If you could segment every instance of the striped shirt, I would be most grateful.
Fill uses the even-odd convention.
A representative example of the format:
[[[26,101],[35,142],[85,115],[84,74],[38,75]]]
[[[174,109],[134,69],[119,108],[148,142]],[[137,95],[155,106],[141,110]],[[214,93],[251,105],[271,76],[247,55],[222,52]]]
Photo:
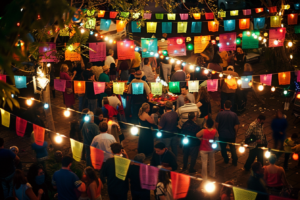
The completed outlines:
[[[181,130],[182,125],[188,120],[188,113],[191,112],[195,112],[197,118],[199,117],[201,113],[199,109],[195,103],[187,103],[185,104],[179,108],[178,108],[176,112],[177,112],[179,119],[178,126]]]

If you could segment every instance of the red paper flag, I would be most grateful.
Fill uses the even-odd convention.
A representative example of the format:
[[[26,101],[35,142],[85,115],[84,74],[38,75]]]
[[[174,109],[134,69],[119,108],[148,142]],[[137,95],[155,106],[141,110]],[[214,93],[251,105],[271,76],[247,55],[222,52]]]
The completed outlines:
[[[269,32],[269,47],[276,47],[283,46],[285,39],[286,29],[284,28],[276,28],[274,29],[270,29]]]
[[[220,48],[220,52],[223,51],[227,51],[236,50],[236,32],[231,32],[233,33],[228,33],[220,34],[219,36],[219,40],[221,45]]]
[[[16,133],[17,135],[22,137],[24,136],[27,125],[27,121],[21,118],[17,117],[16,118]]]
[[[2,81],[6,83],[6,75],[2,75],[1,73],[0,77],[0,81]]]
[[[143,164],[141,164],[140,167],[140,173],[139,171],[140,176],[141,188],[144,189],[151,190],[155,190],[157,182],[158,182],[158,177],[159,169],[155,167]]]
[[[98,94],[104,93],[105,89],[105,82],[93,82],[94,90],[95,95]]]
[[[171,37],[173,38],[168,38],[168,52],[170,56],[186,56],[186,47],[185,38],[183,37]]]
[[[99,170],[101,169],[103,163],[104,157],[104,152],[101,150],[94,147],[90,146],[90,152],[91,162],[94,168],[94,169]]]
[[[58,91],[65,92],[66,86],[66,80],[58,79],[54,79],[54,89]]]
[[[213,19],[214,19],[214,13],[210,12],[212,13],[205,13],[205,16],[206,20]]]
[[[255,8],[255,12],[258,13],[263,12],[265,10],[262,8]]]
[[[46,129],[37,125],[33,124],[33,128],[34,134],[35,143],[40,146],[43,146],[44,142],[45,130]]]
[[[272,74],[263,74],[265,75],[260,75],[260,82],[267,85],[271,86],[272,80]]]
[[[273,6],[268,8],[269,9],[269,13],[273,13],[277,12],[277,6]]]
[[[289,198],[286,198],[278,196],[269,195],[269,200],[293,200]]]
[[[100,42],[96,43],[90,43],[89,45],[90,49],[91,49],[93,50],[89,50],[90,62],[93,62],[104,61],[106,57],[106,42]]]
[[[190,182],[190,176],[183,174],[178,173],[171,171],[172,188],[173,198],[174,199],[176,199],[185,198],[187,194],[189,188]]]
[[[114,18],[112,19],[116,18],[116,17],[118,13],[119,12],[110,11],[110,18]]]
[[[121,60],[131,59],[135,59],[134,42],[135,41],[118,41],[117,43],[117,47],[118,59]]]
[[[288,17],[288,25],[296,25],[298,20],[298,14],[297,14],[291,13],[293,14],[289,14]]]

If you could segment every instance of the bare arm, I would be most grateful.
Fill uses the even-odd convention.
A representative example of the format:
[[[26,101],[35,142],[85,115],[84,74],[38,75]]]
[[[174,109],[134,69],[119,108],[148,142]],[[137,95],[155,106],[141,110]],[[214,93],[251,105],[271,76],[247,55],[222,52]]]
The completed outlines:
[[[216,132],[215,137],[219,137],[218,131],[216,129]]]
[[[31,200],[41,200],[42,194],[43,194],[43,190],[41,188],[38,192],[38,196],[35,195],[32,189],[33,188],[28,188],[25,192],[25,193],[29,198]]]
[[[82,182],[81,184],[77,189],[81,192],[85,192],[86,191],[86,187],[85,183]]]
[[[199,138],[203,136],[204,132],[204,129],[203,129],[197,133],[196,136],[197,137]]]
[[[97,198],[96,194],[97,196],[97,191],[96,193],[97,189],[97,184],[94,182],[90,184],[88,189],[90,190],[91,198],[91,200],[95,200]]]
[[[149,123],[154,124],[154,120],[151,118],[152,117],[148,115],[146,118],[146,119]]]

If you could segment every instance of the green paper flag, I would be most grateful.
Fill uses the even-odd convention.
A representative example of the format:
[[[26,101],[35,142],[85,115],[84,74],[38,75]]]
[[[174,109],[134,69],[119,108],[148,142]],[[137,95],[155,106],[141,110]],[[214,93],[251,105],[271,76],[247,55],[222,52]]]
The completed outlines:
[[[120,16],[125,18],[129,17],[129,12],[121,12]]]
[[[180,82],[169,82],[169,91],[172,93],[180,93]]]
[[[162,20],[164,18],[164,14],[162,13],[156,13],[155,15],[156,19]]]
[[[188,22],[178,22],[177,25],[177,33],[186,33],[187,29]]]
[[[82,161],[81,160],[82,151],[83,147],[83,143],[77,141],[72,139],[70,139],[72,153],[73,155],[73,159],[78,162]]]
[[[255,200],[257,195],[257,194],[258,193],[247,190],[242,189],[234,187],[233,188],[233,189],[235,200],[242,200],[240,199],[247,200]]]
[[[115,173],[116,177],[124,181],[126,178],[126,177],[130,163],[131,161],[128,159],[118,156],[114,156],[115,166]]]
[[[153,83],[152,81],[151,86],[151,93],[154,95],[162,95],[162,84],[160,83]]]
[[[294,26],[295,33],[300,33],[300,25],[295,25],[297,26]]]
[[[259,40],[258,39],[259,35],[259,31],[244,31],[243,33],[242,40],[242,49],[251,49],[258,48],[259,44]],[[250,34],[248,33],[250,32]]]
[[[2,125],[6,127],[9,127],[10,125],[10,113],[2,109],[1,110],[1,117]]]

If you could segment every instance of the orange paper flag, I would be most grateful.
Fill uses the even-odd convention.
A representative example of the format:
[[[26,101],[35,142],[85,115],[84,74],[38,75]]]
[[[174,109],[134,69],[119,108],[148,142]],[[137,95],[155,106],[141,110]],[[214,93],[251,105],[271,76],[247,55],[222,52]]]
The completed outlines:
[[[74,93],[79,94],[84,94],[85,92],[85,87],[86,89],[85,85],[85,81],[74,81]]]
[[[187,194],[189,188],[190,182],[190,176],[183,174],[178,173],[171,171],[172,189],[173,198],[176,199],[185,198]]]
[[[118,32],[119,32],[123,31],[126,25],[126,22],[121,20],[116,20],[117,33]]]
[[[41,127],[37,125],[33,124],[34,138],[36,144],[40,146],[43,146],[44,142],[45,128]]]
[[[104,157],[104,152],[101,150],[94,147],[90,146],[90,156],[92,164],[94,168],[94,169],[99,170],[101,169],[103,163]]]
[[[81,59],[80,53],[77,52],[80,52],[80,46],[79,48],[80,43],[75,43],[71,45],[67,47],[66,46],[65,56],[65,60],[76,61],[80,61]]]
[[[239,27],[241,30],[245,29],[249,29],[250,27],[250,19],[248,18],[246,19],[239,19]]]
[[[278,73],[278,77],[279,85],[290,85],[290,81],[291,77],[290,76],[290,72],[280,72],[282,73]]]
[[[208,24],[208,30],[211,32],[218,32],[219,28],[219,22],[217,21],[209,21]]]

